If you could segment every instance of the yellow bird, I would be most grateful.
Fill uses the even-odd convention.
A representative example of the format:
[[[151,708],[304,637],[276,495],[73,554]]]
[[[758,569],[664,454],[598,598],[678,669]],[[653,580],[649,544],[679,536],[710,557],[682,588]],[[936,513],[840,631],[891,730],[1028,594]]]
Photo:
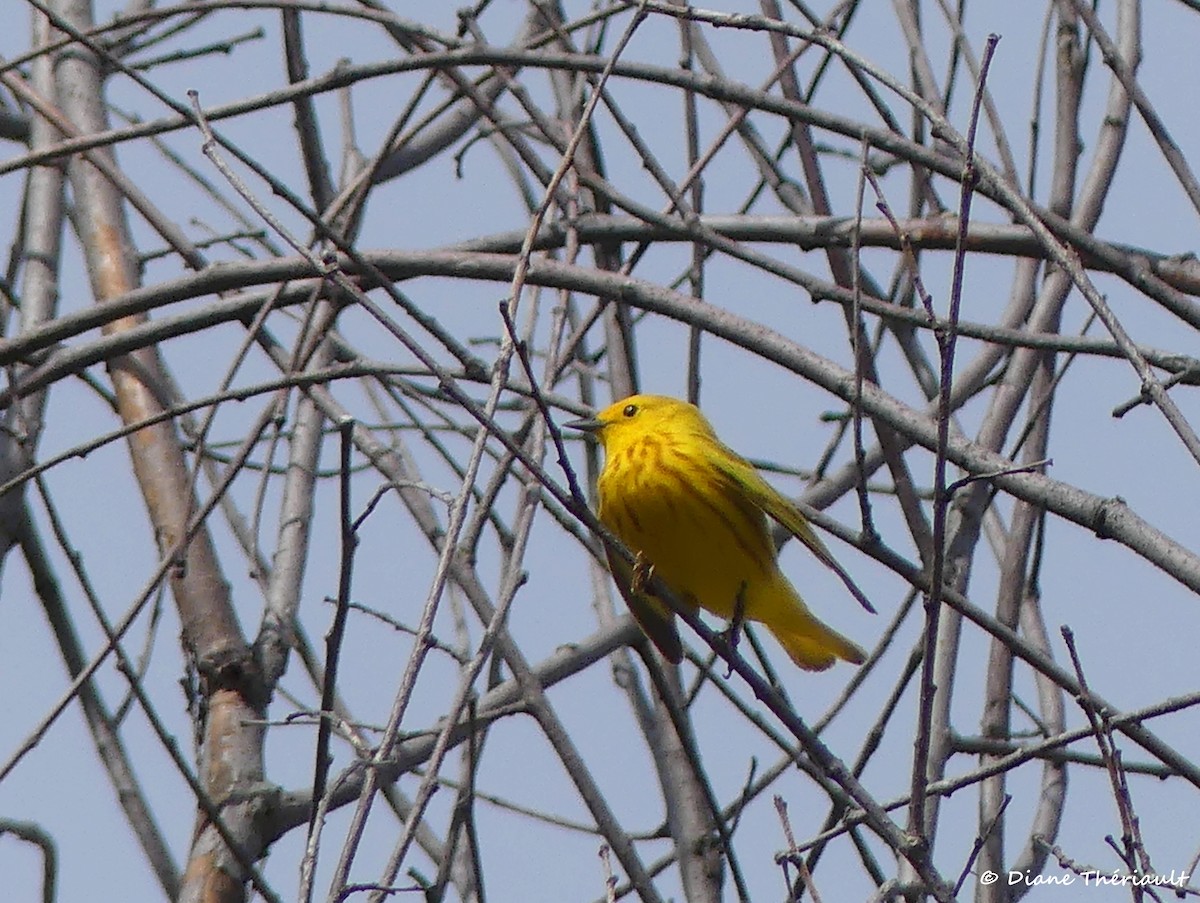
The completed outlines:
[[[722,443],[700,409],[689,403],[665,396],[635,395],[614,403],[592,419],[570,422],[564,426],[596,434],[607,457],[598,479],[599,519],[637,558],[633,567],[616,550],[607,550],[613,576],[639,624],[667,659],[678,664],[682,650],[673,612],[643,588],[650,569],[687,605],[697,605],[727,620],[738,616],[765,624],[799,668],[824,671],[839,658],[858,665],[866,659],[863,649],[816,619],[778,566],[776,551],[768,530],[767,514],[779,522],[838,574],[865,607],[874,610],[814,532],[799,509],[764,480],[750,463]]]

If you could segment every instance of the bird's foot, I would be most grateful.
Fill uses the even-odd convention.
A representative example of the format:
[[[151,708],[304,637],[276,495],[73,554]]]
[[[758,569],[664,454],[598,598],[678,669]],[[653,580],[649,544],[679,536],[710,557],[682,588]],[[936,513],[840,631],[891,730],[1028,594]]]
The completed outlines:
[[[638,552],[634,562],[631,580],[631,589],[638,594],[644,594],[648,585],[654,574],[654,565],[646,558],[642,552]]]
[[[743,581],[740,586],[735,599],[733,615],[726,629],[717,635],[725,643],[731,654],[736,652],[740,639],[745,618],[745,592],[748,585]],[[732,675],[732,663],[727,666],[726,679]]]

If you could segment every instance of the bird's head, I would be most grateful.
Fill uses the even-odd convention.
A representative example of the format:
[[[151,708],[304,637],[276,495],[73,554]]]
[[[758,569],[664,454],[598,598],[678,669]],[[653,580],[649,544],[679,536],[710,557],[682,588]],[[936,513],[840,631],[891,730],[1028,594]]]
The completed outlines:
[[[594,434],[610,454],[647,436],[658,435],[699,435],[710,437],[714,435],[711,426],[697,407],[687,402],[665,396],[638,394],[618,401],[601,411],[593,418],[564,423],[565,427]]]

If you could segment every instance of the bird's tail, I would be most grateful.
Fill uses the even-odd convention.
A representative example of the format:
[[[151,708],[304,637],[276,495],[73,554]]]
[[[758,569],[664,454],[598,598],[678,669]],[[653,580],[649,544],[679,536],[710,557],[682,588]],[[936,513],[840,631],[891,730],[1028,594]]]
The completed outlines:
[[[809,611],[794,589],[789,586],[795,603],[782,617],[774,617],[764,622],[796,665],[804,670],[821,671],[829,668],[839,659],[855,664],[861,664],[867,658],[864,650],[855,643],[821,622]]]

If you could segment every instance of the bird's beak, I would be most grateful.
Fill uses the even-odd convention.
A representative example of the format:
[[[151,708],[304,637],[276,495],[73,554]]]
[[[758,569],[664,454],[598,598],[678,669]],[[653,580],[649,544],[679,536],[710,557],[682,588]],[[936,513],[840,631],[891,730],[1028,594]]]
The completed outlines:
[[[603,429],[606,424],[598,419],[594,418],[582,419],[563,423],[562,426],[565,428],[591,433],[597,433]]]

